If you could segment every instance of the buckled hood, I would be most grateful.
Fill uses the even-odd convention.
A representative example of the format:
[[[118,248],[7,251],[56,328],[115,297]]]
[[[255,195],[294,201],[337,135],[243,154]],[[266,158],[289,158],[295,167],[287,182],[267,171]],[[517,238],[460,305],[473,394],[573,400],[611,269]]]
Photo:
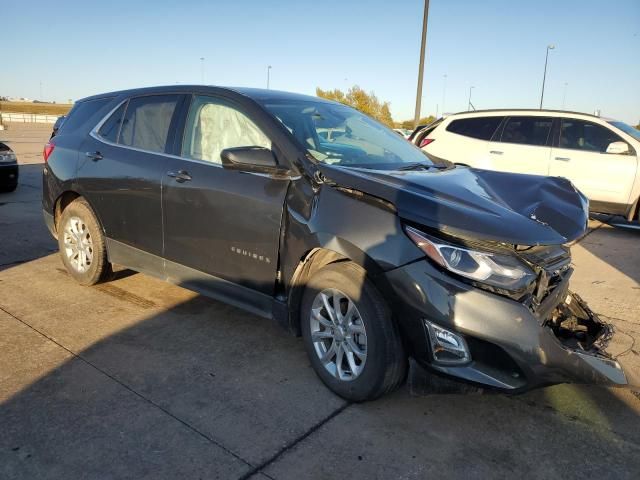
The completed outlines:
[[[498,172],[461,167],[445,170],[389,171],[331,166],[324,164],[317,166],[328,181],[343,187],[355,189],[390,202],[395,206],[400,217],[409,221],[436,229],[454,236],[523,245],[550,245],[567,243],[581,236],[585,231],[588,218],[588,200],[567,179],[561,178]]]

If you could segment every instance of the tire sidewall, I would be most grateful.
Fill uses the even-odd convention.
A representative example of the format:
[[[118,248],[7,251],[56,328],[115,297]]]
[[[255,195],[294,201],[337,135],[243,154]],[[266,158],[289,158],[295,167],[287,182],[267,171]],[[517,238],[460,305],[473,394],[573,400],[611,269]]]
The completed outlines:
[[[83,285],[92,285],[98,282],[102,274],[104,259],[100,258],[104,251],[104,238],[96,218],[88,204],[83,200],[76,200],[63,210],[57,229],[58,233],[58,242],[60,254],[64,265],[69,274],[79,283]],[[93,259],[89,269],[85,272],[78,272],[70,263],[65,253],[64,238],[64,230],[67,223],[71,217],[78,217],[84,222],[88,229],[93,243]]]
[[[391,322],[390,316],[381,296],[364,274],[354,277],[336,266],[341,264],[332,264],[322,269],[313,276],[305,288],[300,313],[301,328],[304,345],[313,367],[320,378],[329,388],[342,397],[354,401],[363,401],[377,395],[385,381],[385,373],[388,367],[386,363],[388,355],[382,322]],[[310,315],[312,304],[318,293],[328,288],[337,289],[348,296],[356,305],[364,324],[367,337],[367,357],[363,371],[356,379],[349,381],[342,381],[334,377],[324,366],[319,359],[311,340],[310,321]]]

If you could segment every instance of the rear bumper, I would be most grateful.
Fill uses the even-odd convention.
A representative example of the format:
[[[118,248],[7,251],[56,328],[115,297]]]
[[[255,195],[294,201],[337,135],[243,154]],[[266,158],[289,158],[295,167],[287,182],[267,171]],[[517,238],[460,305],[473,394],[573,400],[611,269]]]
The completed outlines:
[[[613,333],[612,327],[601,321],[579,298],[568,291],[568,282],[555,290],[551,305],[545,301],[544,316],[538,316],[522,303],[473,287],[436,269],[425,260],[386,273],[387,279],[395,292],[397,317],[404,337],[418,363],[436,372],[485,386],[515,392],[558,383],[583,383],[624,386],[630,383],[620,364],[606,352],[607,344]],[[568,300],[583,310],[588,318],[584,320],[600,332],[598,341],[585,350],[560,338],[548,320],[552,310],[557,320],[570,309],[560,307]],[[451,331],[462,335],[468,345],[471,361],[461,365],[443,365],[433,359],[424,320],[428,320]]]
[[[0,186],[12,186],[17,184],[19,176],[19,168],[17,164],[11,164],[7,165],[0,165]]]

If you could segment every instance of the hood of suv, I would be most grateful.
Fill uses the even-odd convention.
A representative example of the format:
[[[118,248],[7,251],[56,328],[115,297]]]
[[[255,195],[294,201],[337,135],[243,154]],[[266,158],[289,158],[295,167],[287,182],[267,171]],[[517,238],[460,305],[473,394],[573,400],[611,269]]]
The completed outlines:
[[[401,218],[459,237],[524,245],[547,245],[562,244],[574,240],[584,233],[588,217],[588,200],[565,178],[517,174],[458,167],[447,170],[387,171],[333,166],[321,164],[319,168],[329,182],[347,188],[355,189],[390,202],[395,206]]]

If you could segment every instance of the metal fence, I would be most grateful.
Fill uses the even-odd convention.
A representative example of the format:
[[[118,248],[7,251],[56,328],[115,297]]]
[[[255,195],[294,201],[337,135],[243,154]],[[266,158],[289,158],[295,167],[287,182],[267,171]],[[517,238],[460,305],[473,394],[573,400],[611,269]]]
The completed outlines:
[[[59,115],[34,114],[28,113],[8,113],[0,112],[0,124],[5,123],[42,123],[53,124],[58,119]]]

